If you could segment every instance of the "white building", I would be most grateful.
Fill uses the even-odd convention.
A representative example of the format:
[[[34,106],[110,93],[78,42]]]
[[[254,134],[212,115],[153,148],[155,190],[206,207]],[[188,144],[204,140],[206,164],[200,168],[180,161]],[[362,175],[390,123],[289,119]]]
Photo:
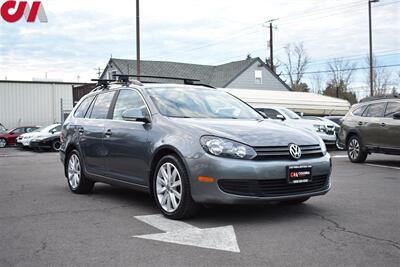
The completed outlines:
[[[62,117],[66,115],[71,111],[73,106],[72,93],[72,86],[78,83],[38,81],[18,81],[0,80],[0,122],[9,129],[17,126],[30,125],[47,125],[64,120]],[[63,103],[63,107],[61,107],[61,100]]]
[[[250,105],[255,108],[280,107],[288,108],[296,112],[303,112],[304,114],[321,116],[334,115],[345,115],[351,106],[347,100],[331,97],[313,93],[304,92],[282,91],[260,90],[236,89],[220,88],[223,90],[239,98]]]

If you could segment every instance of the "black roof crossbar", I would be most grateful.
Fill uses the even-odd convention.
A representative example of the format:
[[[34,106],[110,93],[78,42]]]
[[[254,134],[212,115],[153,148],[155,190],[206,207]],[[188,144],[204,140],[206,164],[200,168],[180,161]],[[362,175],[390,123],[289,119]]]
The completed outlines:
[[[97,82],[97,85],[107,85],[111,82],[115,82],[115,80],[107,79],[91,79],[91,81],[93,81]]]
[[[162,79],[179,80],[184,81],[184,84],[194,84],[194,82],[198,82],[201,80],[190,78],[174,77],[164,76],[146,75],[128,75],[122,74],[120,75],[116,74],[115,77],[122,77],[126,78],[125,77],[129,78],[129,77],[144,78],[155,78]]]

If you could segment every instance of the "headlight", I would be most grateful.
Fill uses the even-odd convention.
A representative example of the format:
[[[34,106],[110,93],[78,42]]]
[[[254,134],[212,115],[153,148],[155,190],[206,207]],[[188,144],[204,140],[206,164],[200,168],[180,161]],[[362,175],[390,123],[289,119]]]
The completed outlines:
[[[327,152],[327,149],[325,144],[323,140],[321,139],[323,138],[319,138],[319,141],[321,149],[323,155],[325,156]]]
[[[318,133],[326,132],[326,127],[323,125],[313,125],[315,129]]]
[[[235,158],[240,159],[250,159],[255,158],[256,154],[255,150],[251,147],[228,139],[212,136],[202,136],[200,139],[200,143],[204,150],[208,153],[216,156],[223,157]]]

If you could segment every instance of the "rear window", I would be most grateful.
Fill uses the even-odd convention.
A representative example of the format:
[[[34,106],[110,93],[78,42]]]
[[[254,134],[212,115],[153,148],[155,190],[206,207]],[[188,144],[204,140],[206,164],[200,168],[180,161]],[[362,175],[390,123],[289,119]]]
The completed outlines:
[[[393,115],[400,112],[400,103],[398,102],[389,102],[386,109],[385,116],[386,117],[393,117]]]
[[[91,113],[90,116],[91,119],[106,119],[108,114],[111,103],[115,93],[115,90],[111,92],[103,93],[98,95],[96,99]]]
[[[84,118],[89,106],[94,98],[94,96],[91,96],[82,101],[82,102],[76,110],[74,114],[75,117],[78,118]]]
[[[282,114],[280,114],[280,113],[275,110],[271,109],[270,109],[264,108],[266,109],[256,109],[260,111],[261,111],[269,118],[273,119],[277,119],[277,116]]]
[[[366,117],[383,117],[386,105],[385,101],[384,103],[378,103],[369,105],[367,109],[364,113],[363,116]]]

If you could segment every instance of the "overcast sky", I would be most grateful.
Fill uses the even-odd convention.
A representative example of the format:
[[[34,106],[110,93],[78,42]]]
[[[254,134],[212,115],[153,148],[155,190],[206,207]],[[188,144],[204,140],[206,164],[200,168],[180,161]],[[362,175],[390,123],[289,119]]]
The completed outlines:
[[[309,70],[325,70],[327,60],[337,57],[343,57],[356,61],[359,66],[365,66],[365,57],[368,52],[368,17],[367,0],[250,0],[244,1],[240,0],[167,0],[141,0],[141,11],[142,59],[151,60],[163,60],[204,64],[220,64],[245,58],[247,54],[264,59],[267,55],[268,29],[262,26],[264,21],[278,18],[275,24],[277,28],[274,32],[274,42],[276,58],[284,60],[283,53],[285,44],[292,42],[303,42],[312,62]],[[116,58],[135,58],[135,1],[131,0],[96,1],[58,0],[43,0],[43,4],[48,17],[48,23],[27,24],[24,20],[11,24],[0,21],[0,79],[30,80],[35,77],[43,78],[46,72],[49,78],[57,78],[66,81],[76,81],[79,74],[80,81],[87,81],[96,76],[95,68],[99,67],[104,68],[111,54]],[[373,4],[374,50],[381,64],[400,64],[400,0],[382,0]],[[365,79],[358,74],[355,84],[361,84]],[[400,71],[398,67],[387,71]]]

